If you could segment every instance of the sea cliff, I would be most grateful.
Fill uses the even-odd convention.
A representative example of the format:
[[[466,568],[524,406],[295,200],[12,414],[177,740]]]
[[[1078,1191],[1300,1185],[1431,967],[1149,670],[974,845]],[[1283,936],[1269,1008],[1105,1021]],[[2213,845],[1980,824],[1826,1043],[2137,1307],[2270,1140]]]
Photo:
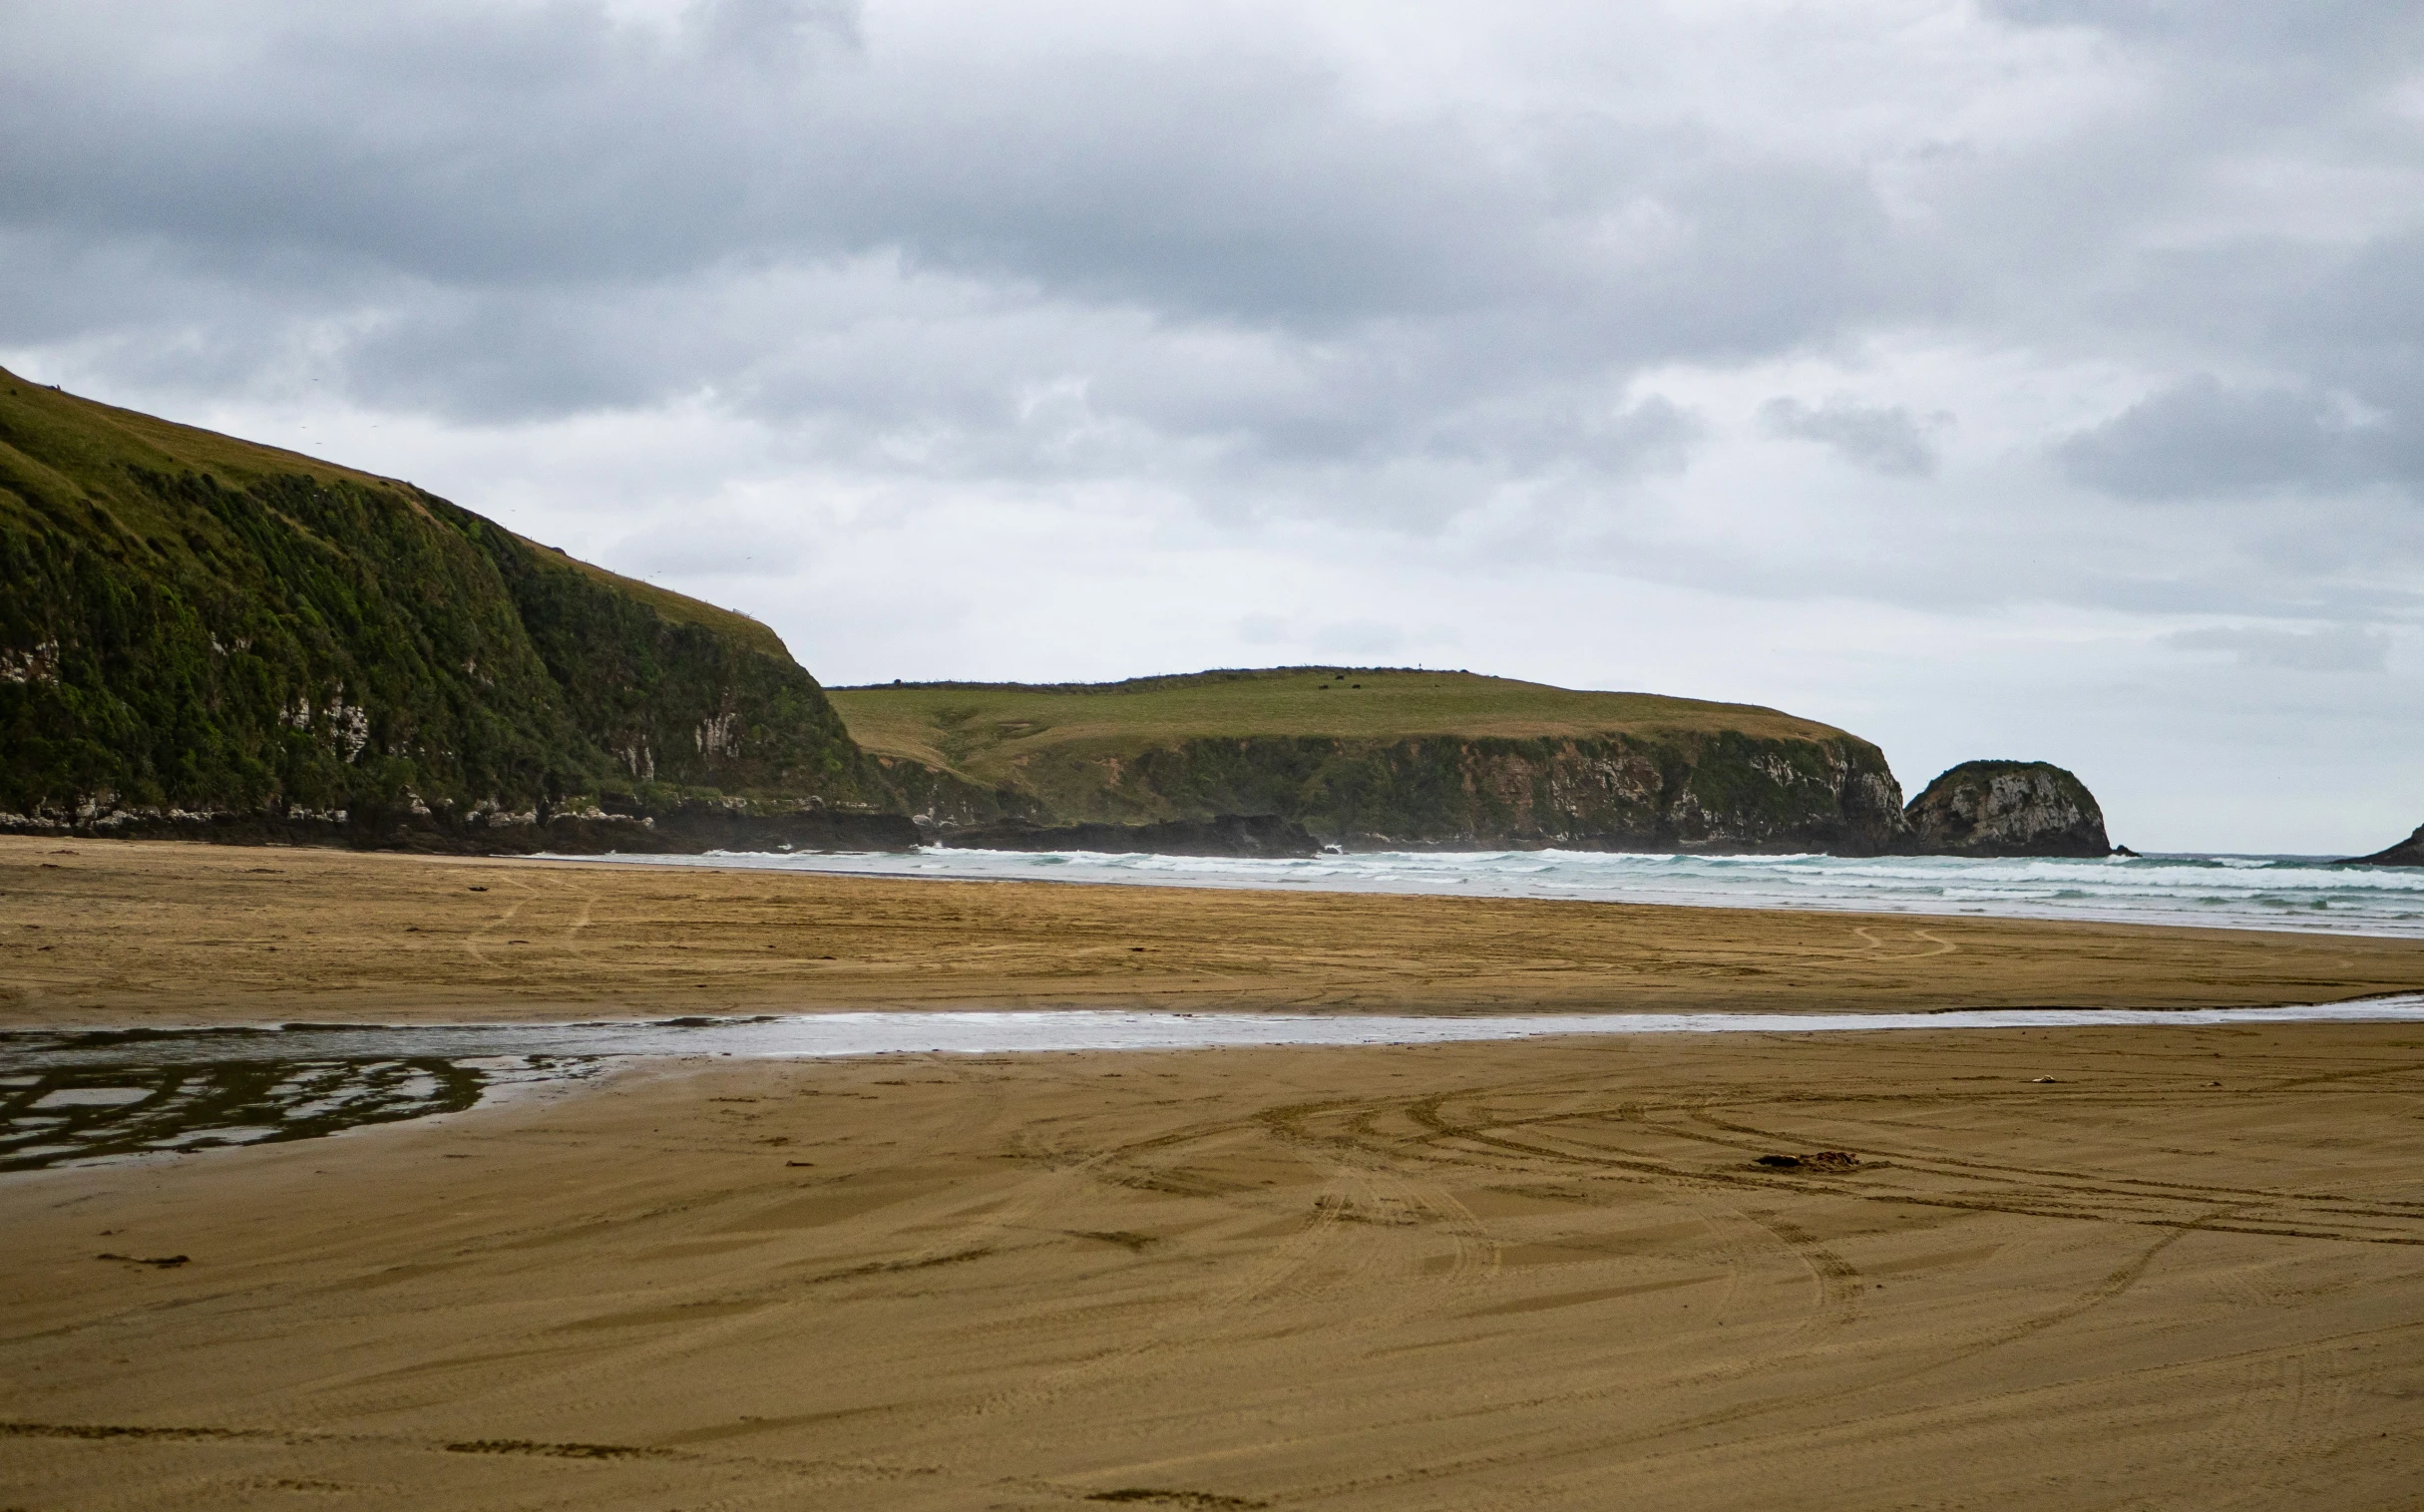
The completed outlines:
[[[753,815],[805,833],[844,813],[899,812],[904,803],[851,740],[821,688],[762,623],[578,562],[413,486],[59,393],[0,371],[0,829],[520,849],[536,833],[573,842],[623,815],[632,830],[662,837],[698,830],[693,811]]]
[[[939,833],[1014,819],[1036,824],[1133,824],[1265,814],[1298,824],[1319,840],[1353,849],[1539,848],[1881,854],[1901,844],[1901,792],[1877,747],[1844,731],[1770,709],[1640,694],[1583,692],[1456,672],[1319,667],[1207,673],[1100,685],[905,684],[832,690],[852,734],[882,762],[958,779],[947,797],[919,811]]]

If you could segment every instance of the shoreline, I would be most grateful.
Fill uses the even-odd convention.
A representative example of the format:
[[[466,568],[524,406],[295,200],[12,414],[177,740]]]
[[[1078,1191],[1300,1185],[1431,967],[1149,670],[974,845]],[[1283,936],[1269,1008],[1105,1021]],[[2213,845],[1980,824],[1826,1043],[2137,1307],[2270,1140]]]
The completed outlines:
[[[2251,874],[2227,861],[2328,876],[2362,902],[2385,892],[2414,897],[2415,910],[2388,916],[2329,912],[2329,900],[2232,913],[2154,907],[2117,893],[2095,907],[2047,898],[2008,898],[1989,904],[1876,891],[1873,897],[1770,892],[1712,877],[1701,887],[1675,886],[1661,871],[1700,866],[1728,867],[1775,888],[1792,883],[1794,862],[1836,868],[1938,864],[1950,868],[2070,864],[2093,868],[2121,858],[1967,857],[1944,855],[1833,856],[1823,853],[1733,854],[1534,849],[1362,851],[1303,858],[1151,856],[1073,851],[1011,853],[927,846],[910,853],[733,852],[575,855],[539,853],[529,860],[602,866],[712,869],[910,881],[1008,882],[1361,896],[1498,899],[1874,916],[1885,919],[2038,921],[2389,939],[2424,939],[2424,877],[2409,889],[2360,888],[2343,864],[2324,857],[2147,854],[2127,859],[2152,865],[2213,864],[2228,878]],[[1450,878],[1424,868],[1454,857],[1472,861],[1544,861],[1599,868],[1614,859],[1667,865],[1617,882],[1575,880],[1528,890],[1482,870]],[[1399,863],[1405,874],[1347,875],[1378,862]],[[1955,874],[1947,883],[2012,886],[2012,879],[1971,880]],[[1062,866],[1084,875],[1051,875]]]
[[[76,847],[0,839],[0,1027],[665,1017],[807,1010],[1090,1008],[1419,1014],[2270,1006],[2424,990],[2424,940],[2124,924],[1365,893],[898,880],[738,867],[656,866],[213,847],[131,841]]]

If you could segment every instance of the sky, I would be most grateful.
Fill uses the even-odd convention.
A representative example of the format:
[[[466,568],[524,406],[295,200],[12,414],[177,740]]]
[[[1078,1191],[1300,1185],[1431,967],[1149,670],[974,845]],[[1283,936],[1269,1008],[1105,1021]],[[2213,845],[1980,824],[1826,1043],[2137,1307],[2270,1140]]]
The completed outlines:
[[[364,7],[235,0],[0,0],[0,363],[39,382],[409,480],[576,556],[758,616],[827,684],[913,678],[1095,680],[1223,665],[1418,665],[1779,706],[1876,740],[1908,792],[1967,758],[2049,759],[2089,782],[2117,840],[2140,849],[2353,854],[2390,844],[2424,818],[2424,6],[2332,0],[1740,0],[1640,5],[853,0],[395,0]]]

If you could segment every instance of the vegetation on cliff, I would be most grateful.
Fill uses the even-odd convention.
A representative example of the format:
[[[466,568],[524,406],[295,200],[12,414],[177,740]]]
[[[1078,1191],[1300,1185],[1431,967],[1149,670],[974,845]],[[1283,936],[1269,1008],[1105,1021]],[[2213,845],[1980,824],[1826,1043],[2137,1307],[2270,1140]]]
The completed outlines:
[[[0,813],[99,816],[114,810],[275,814],[578,807],[604,793],[662,808],[720,795],[888,807],[892,796],[853,744],[819,686],[761,623],[574,561],[409,485],[62,394],[0,371]]]
[[[1583,848],[1888,851],[1900,838],[1901,793],[1877,747],[1841,730],[1771,709],[1634,693],[1586,692],[1459,672],[1308,667],[1147,678],[1101,685],[896,684],[831,690],[834,703],[862,748],[896,767],[920,766],[953,778],[957,794],[989,794],[985,802],[937,805],[935,818],[977,825],[1014,808],[1024,818],[1054,823],[1201,820],[1222,814],[1278,814],[1329,840],[1360,846],[1563,845]]]
[[[1938,776],[1910,805],[1905,817],[1913,850],[1926,854],[1993,856],[2102,857],[2113,853],[2100,806],[2085,784],[2072,773],[2051,763],[1983,760],[1961,763]]]

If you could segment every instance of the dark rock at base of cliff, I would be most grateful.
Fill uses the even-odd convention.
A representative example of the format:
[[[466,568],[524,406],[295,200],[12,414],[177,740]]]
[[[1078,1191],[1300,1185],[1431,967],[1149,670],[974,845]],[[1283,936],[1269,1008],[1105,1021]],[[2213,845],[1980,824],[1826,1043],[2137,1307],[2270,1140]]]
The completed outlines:
[[[767,812],[732,803],[688,802],[647,813],[612,813],[600,809],[461,812],[446,808],[195,812],[179,809],[119,808],[68,814],[0,814],[0,834],[50,835],[88,839],[181,840],[222,844],[283,845],[450,855],[697,854],[712,851],[911,851],[923,842],[916,824],[902,815],[803,808]]]
[[[1415,736],[1382,739],[1271,735],[1196,739],[1146,749],[1120,759],[1116,783],[1105,766],[1099,793],[1127,803],[1156,799],[1182,815],[1276,813],[1349,850],[1481,850],[1554,848],[1655,853],[1877,855],[1897,850],[1903,839],[1903,797],[1881,752],[1852,736],[1772,738],[1735,731],[1656,731],[1582,737]],[[1086,814],[1088,819],[1148,818],[1111,811]]]
[[[2424,826],[2420,826],[2407,839],[2382,851],[2366,856],[2337,861],[2333,865],[2352,865],[2424,867]]]
[[[2099,804],[2083,783],[2071,772],[2044,762],[1972,761],[1955,766],[1937,777],[1905,810],[1909,850],[1915,854],[1993,857],[2105,857],[2113,853]]]
[[[1278,816],[1224,814],[1205,820],[1179,820],[1133,825],[1090,823],[1045,827],[1011,823],[935,833],[934,842],[945,847],[1016,851],[1087,851],[1103,853],[1212,857],[1307,857],[1319,854],[1322,846],[1302,825]]]

